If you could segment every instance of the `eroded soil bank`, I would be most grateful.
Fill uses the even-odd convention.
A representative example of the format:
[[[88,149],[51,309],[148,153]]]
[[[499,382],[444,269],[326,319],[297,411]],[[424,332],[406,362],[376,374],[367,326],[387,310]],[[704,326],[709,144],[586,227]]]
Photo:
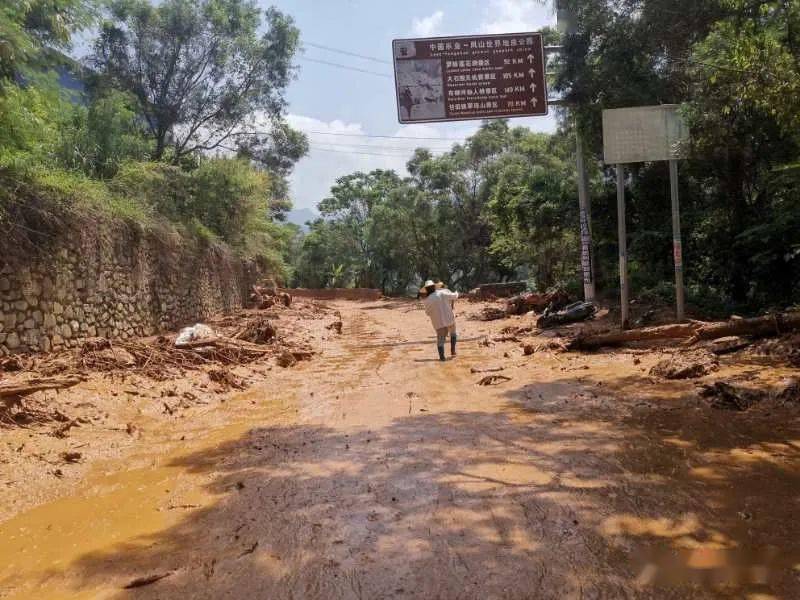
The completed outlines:
[[[247,390],[225,389],[197,371],[161,382],[145,376],[98,375],[67,391],[37,393],[80,422],[62,437],[52,435],[58,424],[1,429],[0,598],[460,598],[797,598],[800,592],[800,427],[796,405],[764,401],[745,411],[715,409],[699,393],[701,384],[738,381],[767,388],[799,373],[795,367],[741,353],[721,358],[717,369],[698,379],[671,381],[648,374],[672,350],[622,350],[592,354],[560,353],[548,339],[500,329],[531,325],[529,317],[486,323],[467,319],[480,305],[460,305],[460,356],[441,365],[436,359],[429,323],[415,302],[334,302],[320,315],[283,317],[320,354],[285,370],[267,359],[233,369]],[[328,329],[336,309],[342,314],[343,334]],[[476,383],[489,375],[505,376],[484,386]],[[80,452],[80,459],[64,462],[68,452]],[[524,344],[535,344],[535,352],[525,357]]]

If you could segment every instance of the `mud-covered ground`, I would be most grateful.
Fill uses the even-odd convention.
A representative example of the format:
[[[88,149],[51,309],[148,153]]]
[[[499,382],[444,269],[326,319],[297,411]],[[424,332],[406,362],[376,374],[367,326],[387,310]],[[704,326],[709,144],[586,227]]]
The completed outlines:
[[[230,368],[238,387],[212,381],[205,366],[154,378],[152,373],[93,373],[83,384],[57,392],[39,392],[26,399],[37,414],[63,414],[69,419],[0,428],[0,594],[1,598],[420,598],[800,598],[800,411],[794,402],[771,395],[742,412],[700,396],[701,386],[720,382],[776,391],[800,371],[781,359],[744,351],[722,357],[698,379],[669,380],[649,373],[657,363],[684,361],[686,350],[633,348],[586,354],[561,352],[555,332],[535,336],[530,315],[486,323],[470,319],[482,305],[459,303],[460,356],[439,364],[428,321],[416,302],[338,302],[281,315],[275,326],[318,354],[289,368],[278,367],[273,356]],[[338,317],[341,313],[342,335],[328,328]]]

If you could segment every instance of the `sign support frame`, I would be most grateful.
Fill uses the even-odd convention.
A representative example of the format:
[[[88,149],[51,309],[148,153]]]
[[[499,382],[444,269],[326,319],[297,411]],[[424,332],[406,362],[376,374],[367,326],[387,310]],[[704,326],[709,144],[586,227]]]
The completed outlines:
[[[629,328],[629,291],[628,268],[627,239],[625,193],[624,167],[621,163],[616,165],[617,201],[619,250],[620,291],[621,301],[621,327],[624,331]]]

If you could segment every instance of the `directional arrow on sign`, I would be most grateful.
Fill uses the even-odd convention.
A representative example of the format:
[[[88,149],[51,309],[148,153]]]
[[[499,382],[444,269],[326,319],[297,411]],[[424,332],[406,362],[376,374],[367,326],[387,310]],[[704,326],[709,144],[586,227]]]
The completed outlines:
[[[527,57],[528,61],[532,64],[533,64],[535,60],[535,56],[533,54],[529,54]]]
[[[528,72],[531,77],[534,77],[536,73],[535,69],[531,68]]]
[[[535,92],[537,88],[537,86],[535,83],[531,83],[530,86],[532,93],[536,93]]]
[[[534,96],[531,100],[531,103],[534,108],[538,105],[538,99],[535,97]]]

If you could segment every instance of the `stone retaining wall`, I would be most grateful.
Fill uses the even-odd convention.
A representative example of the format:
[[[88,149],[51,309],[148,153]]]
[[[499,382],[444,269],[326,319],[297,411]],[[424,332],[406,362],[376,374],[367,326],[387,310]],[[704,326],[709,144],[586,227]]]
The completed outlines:
[[[152,335],[198,321],[212,314],[241,307],[248,297],[248,288],[258,280],[259,270],[254,263],[245,262],[218,248],[189,248],[174,239],[168,244],[125,225],[106,225],[100,231],[84,229],[67,233],[33,255],[21,257],[0,256],[0,354],[57,350],[72,347],[89,337],[125,338]]]

